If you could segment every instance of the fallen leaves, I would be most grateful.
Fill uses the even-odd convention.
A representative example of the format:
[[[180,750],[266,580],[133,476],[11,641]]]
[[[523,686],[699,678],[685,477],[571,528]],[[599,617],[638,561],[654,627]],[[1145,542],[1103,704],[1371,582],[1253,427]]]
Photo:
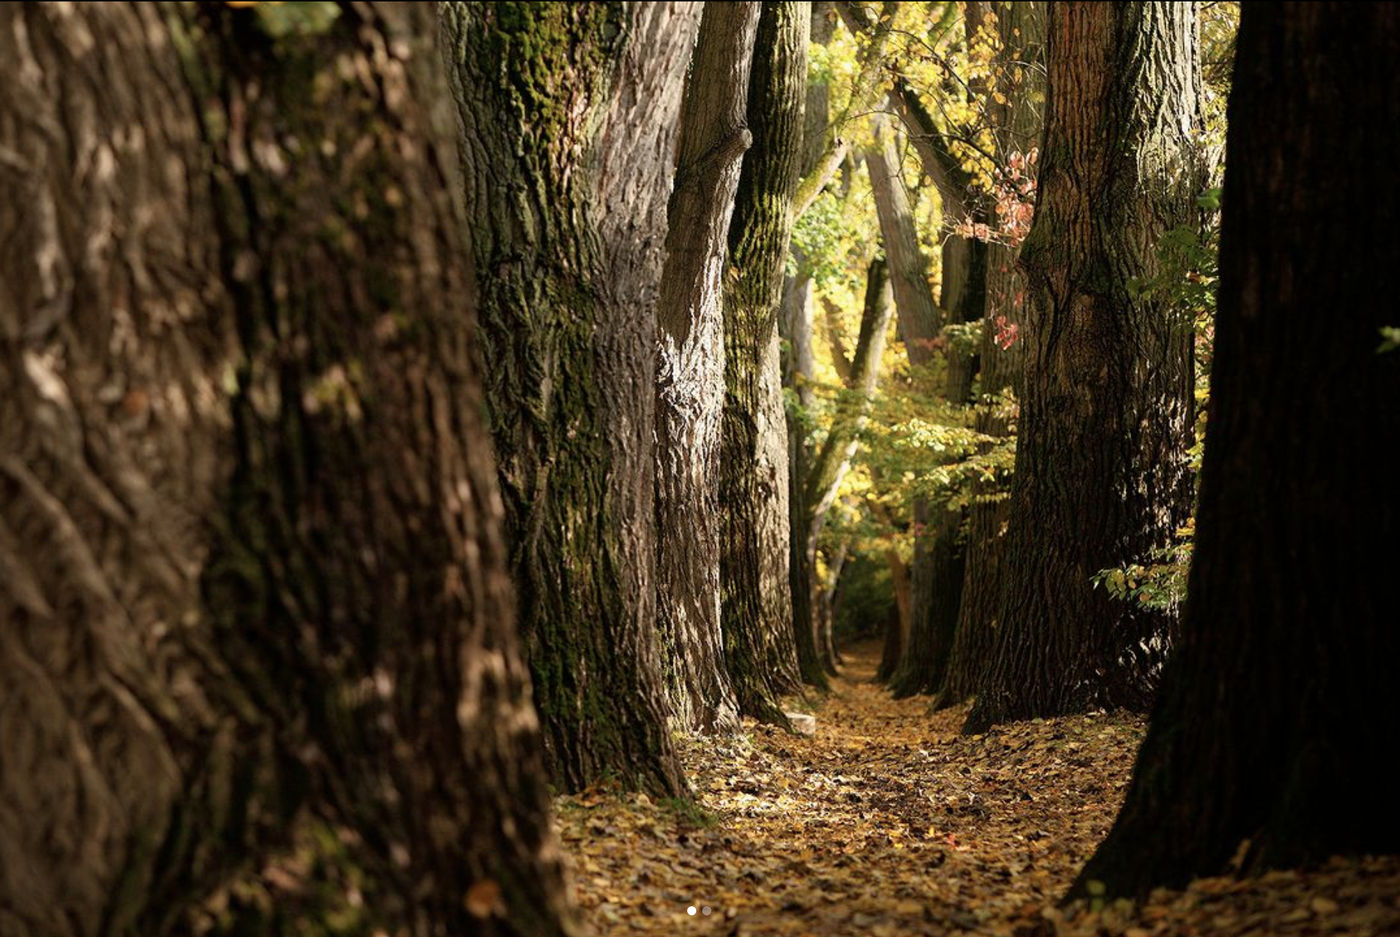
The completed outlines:
[[[1160,892],[1142,906],[1121,902],[1093,909],[1082,903],[1061,910],[1054,906],[1110,825],[1122,797],[1143,727],[1138,718],[1103,714],[1009,725],[978,736],[958,736],[965,709],[930,714],[921,699],[894,701],[870,680],[876,648],[861,648],[851,655],[846,673],[817,715],[821,729],[813,739],[750,724],[745,736],[682,743],[697,799],[694,805],[595,791],[558,800],[557,822],[572,863],[576,897],[598,934],[792,935],[865,934],[881,937],[964,934],[1016,937],[1155,937],[1173,934],[1378,934],[1400,932],[1400,860],[1332,866],[1314,873],[1274,873],[1252,880],[1207,879],[1182,892]]]

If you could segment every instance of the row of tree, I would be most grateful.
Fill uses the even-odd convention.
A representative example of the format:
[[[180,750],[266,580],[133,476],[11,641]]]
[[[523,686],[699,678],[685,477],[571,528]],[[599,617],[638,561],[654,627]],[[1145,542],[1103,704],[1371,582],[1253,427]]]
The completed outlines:
[[[1151,290],[1166,232],[1194,222],[1203,181],[1195,4],[965,5],[967,39],[1021,64],[1044,52],[1044,80],[1000,90],[991,158],[1011,166],[1045,107],[1035,222],[1019,253],[1030,303],[1014,316],[1016,242],[983,244],[960,142],[901,74],[875,82],[896,10],[837,3],[840,19],[866,43],[848,116],[890,100],[951,218],[966,210],[972,229],[943,243],[937,304],[890,126],[863,148],[886,258],[871,266],[860,340],[849,362],[850,421],[814,446],[783,411],[783,361],[799,398],[806,351],[801,257],[783,289],[793,218],[852,164],[821,89],[808,85],[810,34],[829,38],[834,18],[807,2],[713,3],[19,4],[0,12],[0,235],[13,247],[0,255],[0,675],[0,930],[7,934],[146,934],[286,927],[290,910],[242,888],[272,856],[307,850],[354,866],[376,920],[418,935],[575,933],[548,819],[546,779],[571,790],[608,779],[670,795],[686,791],[670,730],[732,731],[740,713],[782,722],[781,699],[834,664],[815,543],[862,428],[892,317],[913,373],[938,374],[945,404],[1014,384],[1021,402],[1012,497],[968,505],[917,499],[909,610],[890,671],[904,691],[978,696],[968,725],[1150,700],[1168,642],[1177,645],[1121,822],[1082,878],[1125,892],[1222,868],[1246,839],[1250,864],[1277,864],[1400,843],[1376,742],[1400,714],[1383,669],[1397,642],[1372,583],[1396,558],[1395,460],[1373,444],[1395,434],[1400,361],[1374,350],[1395,285],[1389,172],[1400,19],[1386,4],[1263,4],[1244,8],[1231,110],[1214,383],[1190,604],[1182,621],[1093,591],[1094,573],[1164,546],[1191,511],[1192,337]],[[946,326],[981,320],[980,355],[947,340]],[[984,404],[974,425],[990,441],[1006,412]]]

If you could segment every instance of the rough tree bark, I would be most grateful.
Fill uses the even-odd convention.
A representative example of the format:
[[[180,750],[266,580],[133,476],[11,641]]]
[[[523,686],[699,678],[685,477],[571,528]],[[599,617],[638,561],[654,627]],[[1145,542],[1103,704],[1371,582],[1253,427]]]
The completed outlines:
[[[704,733],[738,728],[737,706],[724,659],[721,625],[718,478],[717,464],[724,385],[722,277],[742,156],[752,139],[745,122],[749,78],[760,3],[707,3],[690,69],[682,112],[677,174],[668,209],[668,227],[658,320],[658,380],[656,422],[657,514],[657,612],[666,652],[665,664],[672,715],[683,729]]]
[[[1388,4],[1273,3],[1243,5],[1231,94],[1211,399],[1190,590],[1180,635],[1122,813],[1075,887],[1103,881],[1111,894],[1131,894],[1237,868],[1247,872],[1322,860],[1335,853],[1393,853],[1400,848],[1400,820],[1387,744],[1400,717],[1393,670],[1400,648],[1392,595],[1382,587],[1400,563],[1399,457],[1400,409],[1377,402],[1400,400],[1400,352],[1376,353],[1380,328],[1397,326],[1394,299],[1400,288],[1394,233],[1400,190],[1390,164],[1400,140],[1400,8]]]
[[[725,392],[721,445],[722,561],[723,621],[726,655],[742,713],[784,723],[778,696],[800,689],[789,582],[788,457],[777,326],[792,220],[792,205],[800,167],[810,5],[804,2],[764,2],[759,24],[748,101],[748,124],[755,140],[744,160],[729,238],[731,275],[724,288]]]
[[[1196,223],[1195,199],[1205,179],[1194,131],[1200,124],[1197,20],[1194,3],[1066,3],[1050,9],[1047,54],[1049,100],[1037,214],[1021,254],[1032,293],[1025,331],[1025,372],[1011,510],[1003,562],[1015,574],[1003,577],[996,647],[965,730],[979,732],[1000,721],[1076,712],[1099,706],[1145,708],[1154,689],[1170,622],[1168,615],[1112,599],[1090,582],[1099,569],[1148,560],[1151,549],[1164,546],[1190,514],[1193,491],[1187,461],[1192,421],[1191,323],[1176,321],[1162,296],[1134,296],[1129,284],[1157,271],[1156,243],[1168,229]]]
[[[977,682],[989,658],[998,609],[1004,534],[1010,511],[1008,481],[1002,479],[980,484],[968,510],[966,563],[957,621],[941,686],[933,704],[939,708],[960,704],[976,692]],[[998,56],[1007,103],[991,107],[996,136],[998,162],[1004,167],[1017,152],[1024,157],[1039,145],[1044,109],[1044,50],[1045,4],[1040,2],[993,3],[1001,44]],[[986,311],[983,322],[979,377],[982,400],[975,411],[974,430],[990,437],[1005,437],[1012,430],[1011,414],[993,398],[1009,388],[1019,394],[1023,341],[1015,340],[1004,346],[998,342],[999,318],[1018,326],[1023,314],[1026,286],[1018,267],[1019,246],[994,241],[986,246]]]
[[[463,128],[463,162],[488,380],[487,397],[498,458],[524,635],[553,776],[562,788],[578,789],[606,777],[658,792],[673,793],[685,787],[668,733],[656,622],[655,457],[656,315],[678,115],[699,11],[695,3],[527,4],[446,3],[443,17],[451,43],[449,70]]]
[[[355,857],[386,928],[416,935],[573,933],[549,825],[539,734],[515,637],[494,471],[482,421],[460,214],[449,179],[455,152],[431,6],[354,4],[314,32],[272,35],[262,12],[212,4],[6,5],[0,15],[0,228],[16,236],[0,267],[0,677],[6,688],[0,708],[0,932],[17,935],[188,934],[199,899],[280,844],[299,811],[356,831]]]

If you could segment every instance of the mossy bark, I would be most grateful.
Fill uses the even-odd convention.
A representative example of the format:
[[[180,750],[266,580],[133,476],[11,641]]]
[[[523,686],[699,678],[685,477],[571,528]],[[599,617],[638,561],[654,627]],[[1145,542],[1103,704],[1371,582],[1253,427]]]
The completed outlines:
[[[520,595],[521,618],[553,779],[570,791],[613,777],[628,786],[671,795],[685,788],[668,732],[656,621],[655,452],[656,315],[679,106],[699,12],[697,4],[598,3],[594,4],[454,3],[443,6],[454,92],[463,129],[463,163],[488,381],[487,398],[506,508],[512,572]]]
[[[726,656],[742,712],[763,719],[785,723],[778,697],[800,689],[789,578],[789,536],[787,435],[781,388],[778,320],[792,221],[792,206],[800,169],[810,4],[803,2],[764,2],[758,28],[748,101],[748,121],[754,143],[745,157],[729,237],[731,274],[724,289],[725,398],[722,422],[720,497],[724,510],[721,569]]]
[[[1166,231],[1198,222],[1195,200],[1205,179],[1195,129],[1200,126],[1198,25],[1194,5],[1161,3],[1063,3],[1051,7],[1047,50],[1049,105],[1037,213],[1021,254],[1032,297],[1024,326],[1024,389],[1004,563],[1012,574],[1003,577],[995,648],[966,729],[976,732],[1003,721],[1078,712],[1099,706],[1146,708],[1156,685],[1172,615],[1111,598],[1091,582],[1096,572],[1124,563],[1149,561],[1190,515],[1193,493],[1187,458],[1193,417],[1191,323],[1178,320],[1161,294],[1139,295],[1131,284],[1158,271],[1157,244]]]
[[[1393,596],[1381,587],[1400,565],[1400,502],[1395,496],[1400,408],[1377,403],[1400,400],[1400,351],[1377,353],[1379,330],[1396,325],[1394,298],[1400,286],[1392,221],[1400,214],[1400,187],[1390,165],[1400,140],[1400,77],[1392,66],[1400,47],[1400,8],[1387,4],[1283,3],[1243,5],[1230,105],[1211,397],[1189,597],[1175,652],[1120,816],[1074,887],[1077,894],[1098,880],[1112,896],[1183,885],[1193,877],[1319,862],[1334,854],[1388,854],[1400,850],[1400,824],[1389,745],[1400,716],[1393,670],[1400,651]]]
[[[282,29],[267,11],[210,4],[13,5],[0,10],[0,74],[11,92],[0,101],[0,223],[33,247],[1,258],[0,513],[0,667],[7,689],[0,724],[9,743],[0,775],[0,930],[9,935],[172,934],[228,923],[201,913],[199,901],[267,858],[308,815],[344,830],[377,927],[410,934],[573,934],[541,771],[542,748],[516,640],[493,466],[482,421],[460,214],[450,181],[455,150],[432,10],[423,4],[343,6],[311,32]]]

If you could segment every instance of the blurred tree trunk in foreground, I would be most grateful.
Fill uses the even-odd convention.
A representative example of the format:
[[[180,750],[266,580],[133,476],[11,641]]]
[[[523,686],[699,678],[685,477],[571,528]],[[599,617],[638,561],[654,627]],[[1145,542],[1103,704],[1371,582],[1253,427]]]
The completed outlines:
[[[411,935],[572,933],[556,846],[549,829],[539,733],[516,643],[494,470],[481,416],[461,215],[451,193],[455,150],[430,4],[325,6],[322,19],[300,19],[288,8],[99,3],[4,5],[0,16],[0,227],[13,242],[0,257],[0,604],[0,738],[0,931],[7,935],[189,934],[202,898],[281,847],[300,816],[344,828],[382,927]]]

